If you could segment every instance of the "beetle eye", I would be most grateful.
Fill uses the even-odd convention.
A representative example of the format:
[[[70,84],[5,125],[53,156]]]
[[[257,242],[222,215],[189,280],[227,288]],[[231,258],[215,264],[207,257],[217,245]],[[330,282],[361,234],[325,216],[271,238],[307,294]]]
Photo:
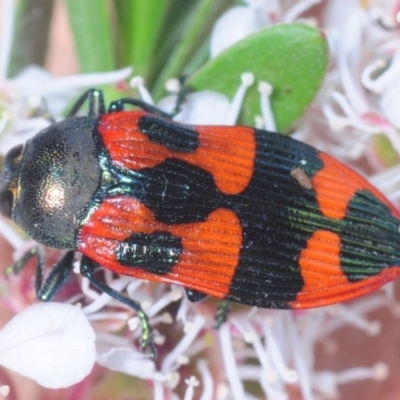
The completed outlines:
[[[8,160],[13,160],[17,158],[21,155],[23,149],[23,145],[22,144],[14,147],[7,153],[6,158]]]
[[[12,214],[13,200],[13,193],[9,190],[5,190],[0,192],[0,213],[5,216],[9,218],[11,218]]]

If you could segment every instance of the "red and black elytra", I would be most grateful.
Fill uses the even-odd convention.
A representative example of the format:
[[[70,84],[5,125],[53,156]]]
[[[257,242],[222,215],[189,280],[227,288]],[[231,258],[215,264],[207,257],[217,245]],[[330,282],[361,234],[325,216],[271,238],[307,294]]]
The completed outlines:
[[[175,283],[184,286],[190,300],[197,301],[208,295],[253,306],[289,309],[317,307],[354,298],[375,289],[400,275],[400,214],[381,193],[350,168],[326,154],[288,137],[248,127],[192,126],[175,123],[160,111],[138,100],[122,99],[112,103],[106,113],[102,91],[90,90],[81,97],[68,118],[40,132],[23,146],[12,149],[6,156],[0,190],[1,213],[11,218],[37,241],[45,245],[70,250],[55,266],[46,282],[42,283],[42,265],[37,268],[37,290],[39,299],[49,300],[61,286],[70,272],[74,251],[82,252],[81,273],[100,289],[135,309],[142,323],[142,347],[149,346],[154,357],[150,326],[139,304],[115,291],[95,276],[96,269],[103,267],[118,273],[148,280]],[[90,103],[88,117],[74,116],[87,99]],[[137,105],[144,110],[124,111],[125,104]]]

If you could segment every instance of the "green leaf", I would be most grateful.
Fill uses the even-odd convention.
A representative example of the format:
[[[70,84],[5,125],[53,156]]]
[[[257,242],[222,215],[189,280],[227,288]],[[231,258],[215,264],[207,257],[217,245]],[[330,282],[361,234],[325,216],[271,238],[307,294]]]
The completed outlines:
[[[108,2],[95,0],[67,0],[66,4],[75,42],[81,72],[98,72],[109,71],[115,69],[115,57],[113,49],[110,17],[111,13],[108,7]]]
[[[314,97],[323,79],[328,64],[328,46],[323,33],[318,30],[303,24],[288,24],[276,25],[258,32],[246,38],[232,46],[210,61],[187,81],[187,85],[196,90],[213,90],[224,94],[232,98],[240,83],[240,77],[243,72],[252,72],[255,77],[255,84],[248,90],[242,110],[240,122],[247,125],[254,125],[254,117],[260,114],[260,96],[257,90],[258,81],[266,81],[273,86],[273,93],[271,97],[272,108],[279,132],[287,131],[290,127],[303,113]]]

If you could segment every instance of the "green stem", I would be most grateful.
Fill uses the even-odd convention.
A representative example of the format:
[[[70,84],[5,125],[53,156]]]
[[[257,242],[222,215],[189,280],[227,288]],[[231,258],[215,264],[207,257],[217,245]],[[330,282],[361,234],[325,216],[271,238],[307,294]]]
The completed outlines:
[[[16,15],[15,28],[11,56],[8,69],[8,76],[13,77],[30,64],[35,64],[40,66],[44,65],[47,48],[51,18],[54,0],[38,0],[34,1],[28,0],[19,0]]]
[[[164,91],[164,85],[167,80],[173,77],[177,77],[181,72],[185,64],[193,51],[194,46],[204,29],[205,23],[212,13],[215,4],[215,0],[201,0],[198,6],[194,12],[193,17],[188,29],[183,36],[180,43],[178,43],[165,66],[159,75],[157,80],[154,86],[153,93],[154,98],[157,99],[161,97]]]
[[[151,72],[156,45],[159,38],[163,20],[170,3],[170,0],[115,0],[115,6],[118,17],[119,36],[118,43],[120,54],[120,66],[134,65],[135,70],[135,74],[147,77]]]
[[[110,17],[110,12],[107,1],[89,0],[67,0],[66,3],[73,33],[81,71],[84,72],[99,72],[113,70],[116,66],[113,49],[111,24]]]

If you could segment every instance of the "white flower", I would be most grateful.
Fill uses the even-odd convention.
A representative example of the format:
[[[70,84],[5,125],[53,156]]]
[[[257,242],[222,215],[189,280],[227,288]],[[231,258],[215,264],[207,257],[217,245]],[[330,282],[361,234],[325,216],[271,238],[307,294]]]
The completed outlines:
[[[254,83],[254,77],[252,73],[244,72],[238,79],[238,88],[231,102],[225,95],[212,91],[203,91],[187,94],[178,114],[172,118],[176,121],[188,124],[207,125],[234,125],[238,118],[247,89]],[[161,100],[158,104],[159,108],[168,113],[172,113],[176,105],[178,95],[171,95]],[[175,91],[180,91],[178,86]]]
[[[95,335],[92,327],[80,307],[59,303],[39,303],[23,310],[9,321],[0,332],[0,364],[34,380],[44,387],[53,388],[61,388],[70,386],[80,381],[90,373],[96,359],[95,342]]]
[[[246,0],[247,5],[234,7],[225,12],[217,21],[214,26],[211,36],[210,47],[210,55],[212,59],[224,50],[253,33],[263,28],[276,23],[283,22],[292,22],[310,7],[322,0],[305,0],[294,2],[291,7],[284,7],[282,2],[267,0]]]
[[[224,50],[237,42],[267,25],[269,21],[264,14],[259,12],[258,7],[244,6],[237,6],[226,11],[222,17],[221,16],[214,26],[212,33],[210,47],[210,52],[211,58],[215,57]]]

